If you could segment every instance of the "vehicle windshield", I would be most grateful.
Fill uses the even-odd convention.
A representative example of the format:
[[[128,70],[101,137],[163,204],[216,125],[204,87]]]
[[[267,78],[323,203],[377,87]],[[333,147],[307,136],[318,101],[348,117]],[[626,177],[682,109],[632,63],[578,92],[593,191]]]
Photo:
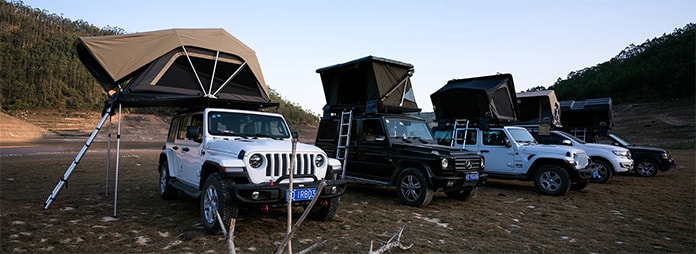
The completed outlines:
[[[281,117],[266,115],[260,115],[244,113],[224,112],[210,112],[208,116],[208,131],[211,135],[232,136],[255,137],[286,138],[290,137],[289,131],[285,122]]]
[[[525,129],[510,128],[508,130],[514,142],[521,143],[536,143],[536,141],[529,131]]]
[[[559,131],[559,132],[563,138],[571,139],[575,141],[576,142],[583,144],[586,144],[586,142],[566,132]]]
[[[387,135],[391,138],[410,139],[425,140],[430,141],[434,140],[432,134],[431,134],[427,125],[424,121],[413,119],[393,118],[385,117],[385,122],[387,126]]]

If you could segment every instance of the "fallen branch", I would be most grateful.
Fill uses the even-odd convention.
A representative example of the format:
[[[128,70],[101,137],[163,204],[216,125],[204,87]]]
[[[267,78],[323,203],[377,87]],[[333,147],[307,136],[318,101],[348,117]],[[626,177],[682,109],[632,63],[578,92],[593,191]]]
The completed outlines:
[[[403,250],[407,250],[411,248],[414,244],[412,243],[406,246],[400,242],[400,238],[403,231],[406,225],[404,224],[387,242],[386,244],[382,245],[379,249],[375,250],[373,250],[373,241],[371,241],[370,246],[369,254],[379,254],[384,253],[384,252],[389,250],[394,247],[398,247]]]
[[[286,236],[278,247],[275,253],[278,254],[282,253],[290,241],[292,237],[297,230],[301,224],[306,218],[320,196],[323,189],[326,185],[326,181],[322,181],[319,186],[314,198],[305,209],[305,210],[296,223],[292,227],[290,231]]]

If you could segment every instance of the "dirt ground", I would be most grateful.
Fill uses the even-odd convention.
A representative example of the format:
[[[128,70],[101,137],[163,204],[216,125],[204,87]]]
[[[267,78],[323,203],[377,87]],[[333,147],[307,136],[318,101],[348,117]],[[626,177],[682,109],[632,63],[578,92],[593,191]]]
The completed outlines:
[[[671,103],[615,105],[615,132],[635,143],[668,148],[677,161],[677,167],[651,178],[644,178],[633,175],[619,175],[606,184],[593,184],[581,191],[573,191],[564,196],[554,197],[539,194],[531,182],[491,180],[469,201],[450,200],[442,193],[437,193],[429,207],[417,208],[401,205],[393,189],[351,183],[336,217],[330,222],[305,221],[293,239],[292,247],[295,252],[321,242],[311,253],[367,253],[372,242],[378,247],[404,226],[400,242],[414,245],[408,250],[391,249],[391,253],[490,253],[513,252],[552,253],[652,253],[667,252],[696,253],[696,150],[694,146],[696,133],[696,107],[693,101]],[[44,203],[77,154],[81,142],[52,139],[48,142],[21,141],[0,137],[0,245],[0,252],[56,253],[139,252],[162,253],[227,253],[227,244],[222,235],[206,235],[201,226],[197,200],[184,197],[173,201],[162,201],[158,195],[156,164],[161,143],[128,141],[121,144],[118,178],[114,169],[116,154],[112,153],[111,169],[107,175],[105,144],[100,141],[87,152],[49,208],[44,210]],[[264,214],[255,209],[242,210],[236,227],[234,244],[238,253],[271,253],[285,236],[287,221],[285,208],[278,208]],[[115,203],[114,179],[118,179],[118,195]],[[303,209],[296,207],[293,211],[296,221]]]

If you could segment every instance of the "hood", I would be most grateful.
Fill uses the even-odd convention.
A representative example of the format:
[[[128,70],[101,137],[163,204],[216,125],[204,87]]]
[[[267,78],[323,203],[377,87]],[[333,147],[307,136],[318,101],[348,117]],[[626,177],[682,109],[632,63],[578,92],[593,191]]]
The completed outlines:
[[[637,150],[650,151],[664,153],[668,153],[668,150],[663,148],[654,147],[642,146],[630,145],[626,147],[630,150]]]
[[[233,137],[227,140],[223,139],[214,139],[208,142],[206,149],[210,149],[222,151],[228,151],[232,153],[236,156],[242,149],[248,153],[251,152],[275,152],[282,151],[291,152],[292,147],[292,143],[290,139],[276,140],[269,138],[253,138]],[[324,151],[314,146],[297,142],[297,153],[320,153],[324,154]]]
[[[604,144],[592,143],[586,143],[585,146],[587,146],[589,148],[598,149],[602,149],[610,151],[617,150],[628,150],[628,149],[618,146]]]

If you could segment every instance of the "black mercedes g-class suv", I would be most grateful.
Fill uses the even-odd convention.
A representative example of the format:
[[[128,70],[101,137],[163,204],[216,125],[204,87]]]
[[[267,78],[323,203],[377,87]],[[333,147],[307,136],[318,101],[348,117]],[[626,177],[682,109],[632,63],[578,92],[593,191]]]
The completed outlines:
[[[457,148],[439,145],[433,137],[425,120],[407,114],[421,111],[415,103],[409,78],[413,72],[413,65],[386,59],[369,56],[357,60],[316,70],[321,74],[327,101],[319,127],[315,145],[323,149],[330,156],[335,155],[344,165],[344,176],[347,180],[386,186],[396,186],[398,196],[402,203],[412,206],[421,207],[430,204],[434,191],[444,191],[448,197],[464,200],[468,199],[476,193],[477,187],[485,182],[487,175],[482,172],[484,168],[484,159],[479,153]]]

